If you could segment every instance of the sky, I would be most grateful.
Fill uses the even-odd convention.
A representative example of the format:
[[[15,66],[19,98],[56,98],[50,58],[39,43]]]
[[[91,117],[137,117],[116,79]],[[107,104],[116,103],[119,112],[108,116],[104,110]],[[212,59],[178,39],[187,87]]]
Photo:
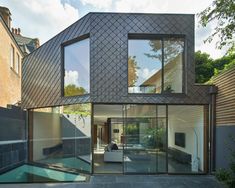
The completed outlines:
[[[22,35],[34,38],[39,38],[41,45],[64,29],[89,12],[128,12],[151,13],[183,13],[196,14],[203,10],[212,3],[212,0],[140,0],[0,0],[0,6],[5,6],[9,8],[12,14],[12,27],[17,28],[21,28]],[[206,52],[210,54],[212,58],[218,58],[223,56],[225,52],[225,49],[221,50],[216,49],[216,41],[204,44],[204,40],[213,32],[214,24],[211,24],[204,28],[199,27],[197,18],[196,17],[195,30],[195,50],[201,50],[202,52]]]

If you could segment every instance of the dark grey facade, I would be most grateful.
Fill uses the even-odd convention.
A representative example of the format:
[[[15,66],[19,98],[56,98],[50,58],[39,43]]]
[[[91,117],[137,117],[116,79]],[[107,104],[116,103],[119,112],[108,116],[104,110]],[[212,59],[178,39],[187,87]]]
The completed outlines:
[[[97,173],[94,171],[95,149],[98,128],[95,122],[95,105],[103,105],[103,109],[108,111],[110,108],[105,109],[105,105],[123,105],[122,109],[128,110],[125,105],[132,104],[153,105],[165,106],[166,114],[160,118],[165,118],[165,130],[163,139],[167,139],[162,152],[166,152],[165,156],[169,156],[188,165],[188,172],[194,172],[193,162],[198,166],[199,151],[201,155],[201,170],[197,173],[208,173],[213,171],[215,159],[214,156],[215,150],[214,131],[215,119],[215,96],[216,92],[214,86],[195,84],[194,49],[194,15],[172,14],[155,14],[101,13],[90,13],[85,16],[51,39],[29,55],[25,57],[22,69],[22,107],[29,110],[29,117],[32,111],[32,119],[28,121],[32,131],[29,127],[29,139],[40,137],[37,132],[33,132],[33,128],[46,125],[45,118],[41,118],[39,123],[34,122],[33,118],[37,117],[32,109],[47,107],[63,106],[86,103],[91,106],[90,114],[90,118],[85,127],[90,125],[90,131],[87,140],[83,140],[78,144],[77,140],[69,141],[63,143],[68,152],[75,151],[73,145],[84,145],[84,151],[78,150],[80,154],[91,154],[89,163],[91,167],[90,173]],[[184,49],[182,61],[183,73],[183,93],[163,93],[159,94],[155,93],[128,93],[128,39],[132,36],[148,36],[180,37],[184,39]],[[89,53],[90,59],[90,93],[85,95],[65,97],[63,96],[64,88],[64,47],[87,37],[89,37],[90,47]],[[187,135],[186,139],[192,139],[188,143],[193,147],[188,147],[186,152],[186,147],[178,148],[171,148],[168,139],[168,135],[174,141],[177,133],[185,132],[182,128],[183,123],[192,129],[183,135]],[[171,106],[181,106],[182,113],[181,117],[186,117],[186,121],[179,118],[178,129],[172,129],[171,137],[169,135],[170,131],[168,121],[171,117],[170,112],[176,112],[180,110]],[[197,112],[191,109],[191,117],[188,113],[186,105],[196,107],[201,107],[200,117],[195,119]],[[51,113],[49,126],[53,126],[61,125],[52,119],[56,117]],[[127,114],[122,113],[123,131],[125,126],[125,119]],[[201,128],[199,138],[196,134],[196,126]],[[169,171],[168,166],[164,173],[174,173],[174,171]],[[33,146],[29,144],[29,151],[33,152]],[[64,112],[64,116],[69,120],[69,115]],[[134,113],[130,119],[134,117],[140,117]],[[194,148],[198,148],[190,152],[188,148]],[[33,161],[32,158],[29,153],[29,161]],[[73,131],[69,130],[71,134],[76,136]],[[178,159],[173,156],[183,156]],[[183,161],[184,156],[189,158]],[[53,148],[59,146],[57,145],[50,147]],[[51,129],[45,126],[44,129]],[[121,141],[123,145],[126,141]],[[178,118],[180,115],[175,113]],[[62,140],[65,136],[62,134]],[[77,125],[77,129],[81,123]],[[109,138],[107,142],[112,140]],[[154,112],[150,110],[149,113]]]
[[[26,127],[26,121],[25,123],[26,116],[26,112],[21,110],[19,107],[12,106],[11,109],[4,108],[0,108],[0,143],[1,141],[0,148],[0,170],[1,174],[4,171],[8,170],[17,166],[24,163],[26,161],[27,157],[26,153],[27,153]]]
[[[139,14],[105,13],[90,13],[85,16],[47,42],[31,54],[25,57],[22,69],[22,106],[25,108],[33,108],[69,104],[89,102],[96,103],[137,103],[170,104],[210,104],[209,86],[197,85],[194,84],[194,77],[195,73],[194,66],[194,15],[164,14]],[[180,35],[185,37],[185,48],[184,83],[185,93],[181,94],[128,94],[127,70],[128,48],[128,34]],[[66,42],[84,35],[89,33],[90,43],[90,94],[85,96],[67,97],[62,96],[63,83],[62,56],[62,44]]]

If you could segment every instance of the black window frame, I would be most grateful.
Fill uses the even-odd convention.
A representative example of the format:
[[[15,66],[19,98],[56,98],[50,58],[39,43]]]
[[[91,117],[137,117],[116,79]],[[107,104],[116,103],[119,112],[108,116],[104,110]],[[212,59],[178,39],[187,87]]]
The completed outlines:
[[[90,90],[91,90],[89,87],[89,92],[85,94],[81,95],[65,96],[64,93],[64,85],[65,69],[65,63],[64,59],[65,55],[65,47],[66,47],[73,44],[81,41],[86,39],[90,39],[90,38],[90,34],[88,33],[83,35],[82,35],[67,41],[62,43],[61,44],[60,49],[61,47],[61,97],[69,98],[72,97],[79,97],[86,96],[90,94]],[[89,77],[89,84],[90,86],[91,75],[87,76]],[[90,53],[90,48],[91,50],[90,44],[90,40],[89,41],[89,55]],[[89,70],[90,68],[90,63],[91,57],[89,57]],[[90,70],[89,71],[90,73]]]
[[[186,52],[186,35],[184,34],[156,34],[136,33],[128,33],[127,45],[128,44],[129,40],[161,40],[162,46],[162,57],[161,64],[162,62],[161,85],[161,93],[130,93],[129,90],[129,86],[128,79],[129,74],[128,72],[129,70],[128,65],[128,61],[127,64],[127,91],[128,95],[147,95],[165,95],[174,96],[178,95],[181,96],[186,94],[186,82],[187,84],[186,77],[186,57],[187,59]],[[184,43],[184,45],[182,55],[182,92],[172,93],[168,92],[164,92],[164,40],[169,39],[181,39]],[[127,60],[129,56],[129,54],[127,51]],[[128,46],[128,50],[129,52],[129,44]]]

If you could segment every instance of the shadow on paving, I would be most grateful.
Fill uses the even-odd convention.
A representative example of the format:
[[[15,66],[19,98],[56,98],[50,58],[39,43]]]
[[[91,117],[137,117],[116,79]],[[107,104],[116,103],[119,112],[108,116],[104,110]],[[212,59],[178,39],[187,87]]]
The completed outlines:
[[[216,180],[214,176],[206,176],[202,175],[194,176],[185,176],[177,175],[179,176],[171,175],[160,175],[156,176],[152,175],[98,175],[94,176],[91,176],[90,181],[86,183],[58,183],[36,184],[1,184],[0,187],[11,188],[16,188],[21,187],[27,188],[31,187],[38,188],[58,188],[115,188],[148,188],[152,187],[157,188],[215,188],[223,188],[223,186]]]

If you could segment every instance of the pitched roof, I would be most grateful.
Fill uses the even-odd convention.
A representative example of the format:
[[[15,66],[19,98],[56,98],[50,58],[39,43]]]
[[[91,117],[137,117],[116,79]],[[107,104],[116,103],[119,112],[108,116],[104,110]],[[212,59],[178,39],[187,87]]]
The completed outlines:
[[[3,25],[3,26],[8,34],[11,38],[13,42],[14,42],[16,46],[19,50],[19,51],[22,55],[23,57],[23,53],[24,54],[22,50],[15,39],[15,38],[7,25],[1,15],[0,13],[0,21]]]
[[[37,42],[38,44],[38,39],[36,38],[32,38],[21,36],[23,35],[13,33],[13,35],[15,38],[15,39],[23,52],[26,54],[28,54],[35,50],[35,48],[36,50],[38,46]]]

